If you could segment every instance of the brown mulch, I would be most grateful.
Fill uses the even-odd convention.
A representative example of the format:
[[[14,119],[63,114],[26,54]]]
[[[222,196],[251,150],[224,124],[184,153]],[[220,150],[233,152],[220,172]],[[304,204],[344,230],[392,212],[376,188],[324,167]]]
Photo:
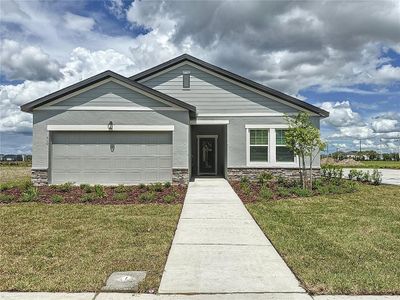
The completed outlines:
[[[173,185],[169,187],[163,187],[162,191],[154,192],[155,196],[155,199],[147,202],[140,201],[140,195],[148,191],[148,187],[130,186],[126,186],[124,192],[129,196],[124,200],[120,200],[114,199],[114,194],[119,193],[115,190],[119,187],[104,187],[105,197],[101,198],[96,198],[87,202],[82,201],[82,197],[86,194],[91,194],[95,195],[95,192],[86,193],[82,188],[76,186],[72,187],[70,191],[65,192],[61,191],[59,187],[55,186],[45,186],[37,187],[38,191],[38,197],[34,202],[53,204],[52,197],[55,195],[59,195],[63,197],[62,203],[76,204],[80,203],[89,204],[111,204],[115,205],[126,204],[139,204],[150,203],[167,204],[163,197],[169,195],[176,194],[176,197],[174,201],[167,203],[172,204],[183,203],[187,189],[187,185]],[[20,188],[15,187],[1,192],[1,194],[9,195],[13,195],[15,199],[10,203],[22,202],[21,197],[24,191]]]

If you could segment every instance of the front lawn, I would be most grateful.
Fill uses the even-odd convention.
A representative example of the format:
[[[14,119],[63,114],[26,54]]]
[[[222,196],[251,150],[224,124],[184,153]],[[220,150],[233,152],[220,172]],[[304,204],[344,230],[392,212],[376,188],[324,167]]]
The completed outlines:
[[[311,293],[322,294],[400,294],[400,187],[392,186],[375,186],[360,184],[358,191],[350,194],[328,195],[273,201],[260,200],[246,204],[248,209],[267,236],[303,284]]]
[[[107,277],[114,271],[137,270],[147,271],[147,278],[140,287],[141,292],[158,288],[161,277],[181,209],[181,204],[90,205],[76,204],[64,204],[20,203],[18,204],[0,204],[0,291],[98,291],[103,285]]]

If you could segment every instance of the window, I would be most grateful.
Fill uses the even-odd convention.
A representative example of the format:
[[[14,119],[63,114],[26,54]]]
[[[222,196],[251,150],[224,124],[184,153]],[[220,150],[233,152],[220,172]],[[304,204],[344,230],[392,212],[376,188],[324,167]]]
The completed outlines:
[[[268,130],[266,129],[251,129],[249,130],[250,136],[249,146],[250,148],[250,162],[268,162]]]
[[[188,89],[190,88],[190,71],[183,71],[183,88]]]
[[[276,129],[275,134],[276,132],[276,161],[279,162],[294,162],[294,153],[286,146],[285,139],[285,130],[280,129]]]

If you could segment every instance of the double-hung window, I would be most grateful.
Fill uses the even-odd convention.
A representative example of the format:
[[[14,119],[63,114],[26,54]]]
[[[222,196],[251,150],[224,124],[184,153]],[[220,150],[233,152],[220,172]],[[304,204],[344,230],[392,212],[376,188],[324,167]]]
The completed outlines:
[[[269,133],[268,129],[249,129],[250,140],[249,141],[250,153],[249,158],[250,162],[268,162],[268,139]]]
[[[276,162],[294,162],[294,158],[295,158],[294,154],[286,145],[285,138],[285,134],[286,130],[282,129],[277,129],[275,130],[276,140]]]

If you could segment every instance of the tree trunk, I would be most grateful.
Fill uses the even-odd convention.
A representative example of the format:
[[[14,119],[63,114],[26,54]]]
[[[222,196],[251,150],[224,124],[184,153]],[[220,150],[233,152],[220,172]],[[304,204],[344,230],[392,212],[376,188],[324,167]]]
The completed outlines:
[[[312,162],[313,164],[312,152],[310,155],[310,173],[309,177],[310,183],[310,190],[312,191],[313,184],[312,179],[313,181],[312,176]]]
[[[298,165],[299,171],[300,182],[303,187],[303,178],[301,168],[301,156],[299,155]]]
[[[303,152],[302,155],[302,168],[303,182],[302,181],[303,190],[306,186],[306,171],[305,156]]]

